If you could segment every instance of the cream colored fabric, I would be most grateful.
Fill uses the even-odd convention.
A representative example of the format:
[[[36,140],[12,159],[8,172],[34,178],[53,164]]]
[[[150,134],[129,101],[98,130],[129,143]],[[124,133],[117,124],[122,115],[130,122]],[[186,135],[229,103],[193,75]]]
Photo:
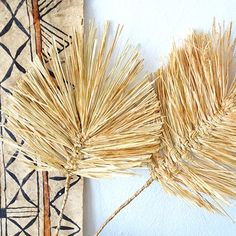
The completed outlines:
[[[52,44],[50,40],[53,36],[58,43],[59,51],[64,50],[70,41],[71,27],[75,25],[79,26],[83,31],[83,0],[34,0],[30,1],[26,0],[8,0],[4,1],[0,1],[0,75],[1,85],[0,96],[1,106],[7,107],[7,95],[10,95],[13,85],[30,66],[29,62],[35,57],[36,53],[42,52],[44,57],[44,50]],[[45,194],[47,184],[43,184],[43,174],[29,170],[24,164],[16,159],[22,157],[16,150],[5,143],[1,143],[0,153],[1,159],[1,171],[0,188],[1,192],[0,211],[0,235],[50,235],[54,234],[63,197],[64,191],[64,178],[58,173],[50,173],[48,181],[49,187],[49,196],[48,200]],[[69,197],[62,222],[61,235],[82,235],[82,206],[83,182],[79,177],[73,179]],[[1,135],[24,145],[23,142],[14,135],[14,131],[7,130],[4,125],[6,121],[4,114],[1,111]],[[44,207],[48,203],[50,206],[50,213]]]

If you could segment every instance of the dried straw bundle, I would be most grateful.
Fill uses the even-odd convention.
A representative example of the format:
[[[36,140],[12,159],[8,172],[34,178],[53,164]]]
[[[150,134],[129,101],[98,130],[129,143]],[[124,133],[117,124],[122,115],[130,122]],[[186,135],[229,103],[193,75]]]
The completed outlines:
[[[142,187],[121,205],[114,212],[102,225],[96,235],[99,235],[106,225],[123,209],[128,205],[156,179],[168,193],[177,195],[211,211],[227,214],[222,205],[232,198],[236,199],[236,122],[236,73],[235,68],[236,62],[235,51],[236,41],[231,42],[231,25],[225,30],[214,26],[211,33],[203,33],[195,31],[184,42],[179,49],[175,44],[170,54],[168,63],[159,69],[154,76],[156,83],[156,90],[161,106],[161,113],[163,121],[163,129],[160,149],[154,154],[149,165],[151,172],[151,176]]]
[[[67,194],[70,178],[74,175],[95,178],[105,177],[115,174],[132,174],[129,168],[140,167],[150,162],[151,155],[159,148],[159,137],[161,133],[161,125],[159,110],[160,106],[152,84],[147,76],[140,82],[135,81],[141,74],[143,63],[137,50],[131,46],[127,46],[114,58],[114,52],[122,27],[118,26],[114,39],[108,43],[109,25],[106,23],[101,40],[96,39],[96,26],[91,22],[88,35],[82,35],[75,31],[72,42],[69,48],[64,50],[63,62],[57,52],[55,42],[53,48],[48,52],[52,60],[46,63],[36,59],[32,65],[32,69],[20,80],[10,97],[10,105],[5,108],[8,115],[8,127],[16,133],[24,140],[25,144],[21,145],[7,140],[11,145],[15,145],[22,152],[21,159],[33,169],[51,171],[57,170],[67,175],[66,192]],[[67,196],[66,194],[63,204],[57,231],[58,235],[61,219]],[[30,155],[31,159],[23,158]]]
[[[32,68],[18,84],[14,90],[10,105],[6,111],[9,115],[8,126],[28,144],[18,148],[31,157],[33,161],[27,160],[33,169],[50,171],[57,170],[67,173],[96,178],[108,176],[114,173],[129,173],[129,168],[141,166],[149,160],[151,155],[158,147],[161,124],[159,120],[159,102],[150,82],[147,77],[137,84],[134,81],[141,72],[143,65],[136,50],[128,45],[112,63],[112,55],[122,28],[118,28],[111,45],[107,50],[108,25],[107,23],[100,43],[96,38],[96,29],[93,22],[85,39],[86,44],[82,45],[82,35],[75,33],[70,48],[65,50],[65,59],[63,64],[56,50],[56,44],[50,52],[51,60],[46,64],[37,59],[33,63]]]
[[[221,204],[232,198],[236,199],[236,159],[235,155],[236,145],[236,85],[235,80],[236,76],[235,67],[235,41],[231,43],[231,24],[226,30],[219,28],[214,25],[211,33],[192,32],[192,35],[185,40],[182,47],[178,48],[174,46],[170,55],[167,65],[158,70],[156,76],[158,78],[156,82],[157,93],[161,104],[161,111],[164,117],[163,136],[162,146],[159,153],[153,157],[153,162],[151,166],[152,172],[152,176],[157,179],[164,189],[170,193],[195,202],[198,206],[203,207],[211,211],[216,211],[226,214]]]
[[[236,41],[231,42],[231,24],[226,30],[218,28],[214,25],[211,33],[203,33],[195,31],[184,42],[182,47],[178,48],[174,45],[167,64],[160,68],[154,76],[156,83],[157,95],[160,101],[163,124],[163,132],[160,150],[154,154],[149,164],[151,176],[142,187],[114,211],[101,226],[96,235],[99,235],[106,225],[124,208],[128,205],[156,179],[167,192],[192,201],[198,205],[214,212],[218,212],[227,215],[222,205],[232,199],[236,199],[236,159],[235,155],[236,145],[236,75],[235,67],[236,63],[235,50]]]

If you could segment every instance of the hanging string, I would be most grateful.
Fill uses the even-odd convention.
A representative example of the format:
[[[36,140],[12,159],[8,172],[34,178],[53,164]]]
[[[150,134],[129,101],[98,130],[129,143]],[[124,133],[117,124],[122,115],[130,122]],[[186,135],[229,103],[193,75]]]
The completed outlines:
[[[115,210],[112,215],[110,215],[107,219],[101,226],[95,235],[95,236],[99,236],[102,231],[111,220],[123,209],[127,206],[137,197],[148,187],[149,187],[154,180],[154,178],[152,177],[150,177],[141,188],[137,190],[134,194]]]
[[[62,206],[59,217],[58,224],[56,230],[55,236],[58,236],[59,234],[60,229],[63,216],[63,214],[65,207],[68,197],[68,195],[70,187],[71,178],[72,178],[70,174],[68,174],[66,178],[65,186],[65,190],[64,195]]]

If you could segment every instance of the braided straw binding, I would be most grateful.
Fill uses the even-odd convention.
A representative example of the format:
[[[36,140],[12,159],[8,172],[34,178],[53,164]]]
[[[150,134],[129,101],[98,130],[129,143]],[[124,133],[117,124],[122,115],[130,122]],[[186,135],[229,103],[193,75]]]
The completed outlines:
[[[158,70],[156,74],[157,79],[156,86],[157,92],[161,105],[161,111],[163,115],[164,126],[163,137],[160,152],[153,156],[151,165],[152,175],[157,178],[159,182],[166,191],[173,194],[195,202],[198,206],[203,207],[211,211],[215,211],[227,214],[222,207],[222,203],[227,203],[230,198],[236,198],[236,159],[235,155],[236,145],[236,108],[235,57],[235,42],[231,42],[231,25],[226,29],[214,25],[211,33],[194,32],[184,42],[182,47],[178,48],[174,45],[169,57],[167,65]]]

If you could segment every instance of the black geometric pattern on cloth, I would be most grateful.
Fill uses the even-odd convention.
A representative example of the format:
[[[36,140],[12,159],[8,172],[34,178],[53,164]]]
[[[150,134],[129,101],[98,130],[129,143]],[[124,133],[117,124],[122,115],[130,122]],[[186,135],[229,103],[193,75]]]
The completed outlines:
[[[73,236],[80,232],[81,229],[79,225],[65,214],[66,213],[63,213],[62,220],[62,226],[61,224],[60,230],[66,232],[64,231],[72,232],[67,236]],[[65,192],[65,187],[63,187],[56,192],[54,196],[50,196],[51,200],[50,201],[50,207],[54,209],[56,212],[59,217],[60,212],[60,208],[57,207],[55,203],[56,203],[59,198],[62,198]],[[50,177],[50,180],[53,181],[63,181],[63,183],[65,182],[66,178],[67,177],[57,176],[53,176],[55,177]],[[81,178],[82,177],[78,176],[70,183],[70,188],[71,188],[77,184]],[[70,223],[70,226],[67,226],[63,225],[64,222]],[[56,229],[56,226],[52,226],[52,228]]]
[[[5,5],[5,10],[9,12],[11,15],[10,19],[0,32],[0,37],[1,37],[10,32],[10,31],[13,24],[14,22],[20,31],[19,33],[24,33],[26,37],[27,36],[26,40],[19,46],[14,56],[11,52],[10,50],[7,46],[0,42],[0,46],[5,52],[12,60],[12,61],[5,75],[0,80],[0,85],[2,90],[9,93],[10,91],[1,84],[8,79],[11,75],[13,70],[14,65],[20,72],[24,73],[26,72],[25,68],[17,62],[17,59],[22,52],[25,48],[27,44],[30,40],[30,34],[25,28],[22,24],[17,18],[17,14],[20,9],[26,2],[25,0],[21,0],[16,7],[17,8],[13,11],[8,2],[4,0],[0,0],[0,4],[1,3]]]
[[[17,236],[23,234],[29,236],[31,235],[27,232],[33,225],[37,224],[38,234],[40,234],[39,223],[40,202],[39,189],[39,175],[37,171],[31,171],[22,176],[18,176],[18,174],[14,173],[14,165],[18,165],[16,161],[19,153],[17,150],[12,150],[13,154],[8,156],[4,152],[4,146],[2,141],[1,143],[2,155],[2,160],[4,168],[1,178],[4,178],[5,205],[0,207],[0,236],[8,236],[8,228],[12,224],[18,228],[18,231],[13,235]],[[30,22],[29,16],[30,12],[30,3],[26,0],[20,0],[14,10],[12,8],[9,1],[5,0],[0,0],[0,4],[4,5],[4,10],[9,12],[10,16],[8,21],[0,32],[0,38],[5,35],[10,34],[14,22],[14,24],[19,28],[19,34],[23,34],[26,38],[23,43],[20,44],[13,56],[11,48],[4,44],[0,40],[0,46],[10,59],[9,67],[4,75],[0,80],[0,120],[1,124],[0,131],[0,136],[6,135],[15,142],[17,139],[13,133],[3,125],[7,122],[2,111],[2,97],[4,93],[11,93],[10,89],[2,84],[10,78],[14,69],[16,69],[22,73],[26,72],[24,66],[19,63],[18,59],[21,54],[26,48],[28,44],[29,46],[31,60],[33,57],[30,25],[24,26],[18,18],[17,13],[25,6],[27,16]],[[38,0],[38,1],[42,39],[43,52],[45,59],[48,59],[44,52],[44,48],[48,48],[52,43],[48,38],[54,37],[58,48],[59,53],[69,46],[71,36],[65,33],[45,20],[45,16],[58,6],[63,0],[53,1],[55,0]],[[64,213],[61,230],[69,236],[77,235],[80,231],[79,225]],[[63,197],[65,190],[64,186],[56,192],[54,196],[50,196],[50,209],[55,211],[59,215],[60,211],[56,205],[57,200]],[[32,199],[25,189],[32,179],[36,180],[35,190],[37,197]],[[7,190],[9,186],[8,182],[17,186],[14,192],[11,193],[12,198],[9,200],[6,195]],[[65,178],[60,176],[50,177],[50,181],[65,181]],[[81,178],[78,175],[69,186],[72,187],[76,185]],[[22,206],[18,206],[17,204],[18,197],[24,198],[24,202]],[[63,222],[67,222],[71,226],[63,226]],[[19,145],[23,145],[23,141],[21,141]],[[2,226],[5,221],[5,227]],[[20,222],[22,218],[24,221]],[[5,230],[3,233],[3,227]]]
[[[52,38],[56,40],[55,41],[57,45],[57,49],[59,53],[63,51],[65,48],[69,46],[70,42],[71,36],[67,34],[44,19],[47,14],[48,14],[62,2],[62,0],[54,1],[53,0],[47,1],[43,0],[39,0],[38,2],[39,10],[39,16],[41,29],[42,43],[42,52],[43,56],[46,61],[48,60],[48,57],[46,53],[45,54],[45,49],[49,48],[52,44]]]
[[[17,229],[15,235],[20,235],[22,232],[26,235],[31,235],[26,231],[36,222],[37,224],[37,228],[39,228],[39,198],[34,200],[27,193],[24,189],[29,182],[30,179],[36,178],[37,184],[39,176],[35,170],[20,176],[16,173],[14,173],[14,165],[17,165],[15,161],[19,153],[19,152],[13,150],[13,154],[9,156],[4,151],[4,146],[1,142],[2,150],[3,171],[2,176],[4,179],[4,198],[5,202],[4,206],[1,206],[1,218],[6,220],[5,221],[1,220],[0,231],[1,235],[8,235],[8,228],[12,227],[12,223]],[[1,42],[0,41],[0,46],[3,50],[10,60],[9,66],[1,79],[0,77],[0,90],[1,88],[0,104],[2,107],[2,98],[5,92],[10,93],[10,89],[3,85],[11,76],[14,69],[18,70],[22,73],[26,72],[25,68],[17,61],[22,52],[26,49],[26,45],[30,43],[30,51],[32,46],[30,39],[31,39],[30,32],[25,28],[17,17],[17,13],[26,5],[26,9],[29,10],[25,0],[19,1],[15,7],[14,5],[15,10],[13,10],[9,3],[5,0],[1,0],[0,3],[4,5],[4,11],[10,14],[7,22],[0,32],[0,38],[9,35],[9,39],[12,34],[13,23],[17,28],[17,34],[24,34],[24,40],[20,43],[14,55],[11,51],[11,48]],[[18,141],[17,140],[13,133],[3,125],[7,122],[0,106],[0,119],[1,123],[0,132],[0,136],[6,135],[14,141]],[[14,183],[16,187],[11,190],[11,199],[7,194],[7,190]],[[17,201],[20,196],[24,199],[22,207],[17,205]],[[39,194],[39,185],[35,186],[37,193],[37,197]],[[20,221],[24,218],[24,223]],[[3,223],[5,229],[3,232]]]

